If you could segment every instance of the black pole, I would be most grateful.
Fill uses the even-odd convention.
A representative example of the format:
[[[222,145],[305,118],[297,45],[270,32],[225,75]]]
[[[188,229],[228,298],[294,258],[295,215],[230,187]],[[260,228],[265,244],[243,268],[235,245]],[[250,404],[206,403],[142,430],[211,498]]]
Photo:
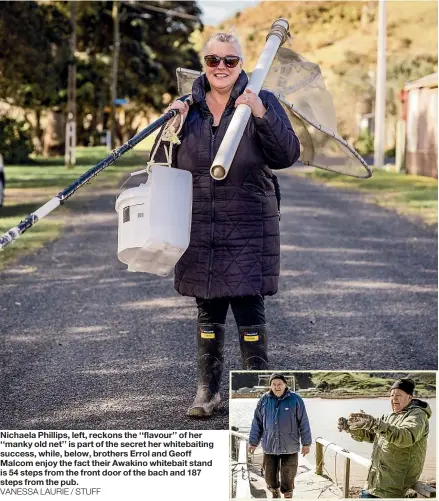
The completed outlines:
[[[57,195],[62,202],[67,199],[84,184],[101,172],[104,169],[115,162],[120,157],[152,133],[178,114],[178,110],[171,110],[155,121],[140,132],[121,146],[110,153],[107,157],[83,174],[80,177],[64,190]]]
[[[69,186],[46,204],[38,209],[39,210],[46,206],[50,206],[42,217],[49,213],[66,200],[82,186],[89,181],[107,167],[115,162],[121,156],[131,149],[153,132],[162,126],[179,113],[177,109],[172,109],[159,118],[121,146],[112,152],[103,160],[83,174]],[[35,224],[40,219],[36,213],[32,213],[15,227],[11,228],[8,232],[0,236],[0,250],[17,239],[23,233]],[[190,99],[186,100],[190,103]]]

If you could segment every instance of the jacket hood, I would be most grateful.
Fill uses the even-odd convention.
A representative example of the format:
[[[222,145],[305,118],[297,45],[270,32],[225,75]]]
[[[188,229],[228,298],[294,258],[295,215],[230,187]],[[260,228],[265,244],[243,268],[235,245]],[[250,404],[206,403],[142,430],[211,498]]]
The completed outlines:
[[[406,409],[408,410],[416,408],[420,408],[421,409],[426,413],[428,418],[430,418],[432,414],[431,408],[427,402],[414,398],[410,404],[408,405]]]
[[[192,97],[194,102],[201,103],[205,100],[206,93],[210,90],[210,85],[207,78],[205,72],[194,81],[192,89]],[[248,82],[248,78],[246,73],[242,70],[235,83],[231,93],[231,97],[234,101],[241,94],[242,94]]]

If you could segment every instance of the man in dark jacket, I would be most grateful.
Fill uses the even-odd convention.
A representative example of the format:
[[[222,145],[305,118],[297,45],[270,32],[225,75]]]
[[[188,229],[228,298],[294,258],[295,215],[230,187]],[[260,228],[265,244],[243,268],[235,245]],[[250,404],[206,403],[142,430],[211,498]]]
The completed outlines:
[[[281,374],[274,373],[270,378],[270,391],[262,396],[257,405],[252,423],[250,432],[248,449],[252,454],[260,441],[264,454],[264,460],[265,478],[268,488],[273,494],[273,498],[280,498],[282,492],[285,498],[291,498],[294,487],[294,479],[297,472],[299,451],[301,450],[303,457],[309,453],[312,440],[310,427],[304,403],[301,397],[288,389],[285,377]]]
[[[168,109],[177,109],[185,119],[181,129],[179,146],[174,149],[172,166],[193,173],[193,200],[190,245],[175,267],[175,288],[182,295],[194,297],[198,308],[197,329],[198,375],[197,395],[187,414],[193,417],[209,417],[220,402],[219,387],[223,364],[223,351],[227,310],[231,306],[239,332],[239,341],[244,369],[264,369],[268,367],[267,344],[268,335],[265,314],[264,298],[277,293],[280,268],[280,239],[278,206],[272,169],[284,169],[295,163],[300,154],[300,144],[285,112],[274,94],[263,89],[258,95],[247,88],[248,78],[242,67],[242,50],[236,38],[227,33],[217,33],[210,38],[203,51],[203,74],[197,78],[192,87],[193,106],[179,101],[174,102]],[[226,178],[219,181],[212,178],[210,169],[233,116],[236,106],[242,104],[249,105],[252,115],[248,122]],[[163,148],[158,148],[154,162],[167,161]]]
[[[426,402],[413,398],[415,384],[412,379],[404,378],[395,382],[391,388],[390,399],[392,413],[376,418],[363,412],[351,414],[348,419],[340,418],[338,426],[340,431],[348,431],[354,440],[372,442],[373,449],[371,458],[372,462],[368,475],[366,488],[360,497],[369,498],[403,498],[408,490],[418,481],[423,469],[426,453],[429,428],[428,420],[431,415],[431,409]]]

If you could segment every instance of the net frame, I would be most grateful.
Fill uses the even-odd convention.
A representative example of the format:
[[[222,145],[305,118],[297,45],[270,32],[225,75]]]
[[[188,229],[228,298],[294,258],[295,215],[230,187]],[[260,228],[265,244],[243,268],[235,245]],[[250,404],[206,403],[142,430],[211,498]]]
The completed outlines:
[[[372,170],[359,153],[343,138],[338,134],[334,109],[331,95],[326,89],[319,65],[309,61],[299,54],[287,48],[280,48],[277,53],[269,72],[264,82],[263,88],[273,92],[283,107],[300,141],[301,149],[299,160],[306,166],[314,167],[328,171],[361,179],[366,179],[372,177]],[[324,125],[307,113],[288,98],[296,92],[306,90],[306,88],[321,88],[322,96],[326,98],[327,122],[333,126]],[[200,71],[178,68],[176,72],[179,94],[186,94],[191,93],[193,83],[198,76],[203,75]],[[330,157],[327,153],[330,141],[335,142],[337,154],[341,151],[343,163],[335,165],[329,165],[319,161],[319,156]],[[288,85],[288,73],[294,64],[299,68],[297,74],[303,69],[304,77],[292,85]],[[305,102],[303,107],[308,107],[312,113],[316,110],[321,112],[317,98],[313,103]],[[319,134],[322,140],[319,146],[317,138]],[[314,113],[317,119],[318,114]]]

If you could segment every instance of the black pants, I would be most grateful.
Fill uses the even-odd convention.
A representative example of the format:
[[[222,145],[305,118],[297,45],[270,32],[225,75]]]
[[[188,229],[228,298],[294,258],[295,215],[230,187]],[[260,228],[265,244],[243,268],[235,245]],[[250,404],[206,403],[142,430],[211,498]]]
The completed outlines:
[[[238,327],[245,326],[249,326],[262,325],[266,323],[265,314],[264,298],[260,295],[250,296],[210,299],[206,299],[196,298],[198,310],[198,323],[204,323],[225,324],[228,309],[230,304],[237,325]]]
[[[264,454],[264,460],[265,480],[267,485],[270,490],[280,488],[281,493],[286,494],[284,493],[291,492],[294,488],[294,479],[297,473],[298,463],[298,453],[293,454],[284,454],[278,455],[268,454]],[[280,483],[279,480],[279,472],[280,474]]]

